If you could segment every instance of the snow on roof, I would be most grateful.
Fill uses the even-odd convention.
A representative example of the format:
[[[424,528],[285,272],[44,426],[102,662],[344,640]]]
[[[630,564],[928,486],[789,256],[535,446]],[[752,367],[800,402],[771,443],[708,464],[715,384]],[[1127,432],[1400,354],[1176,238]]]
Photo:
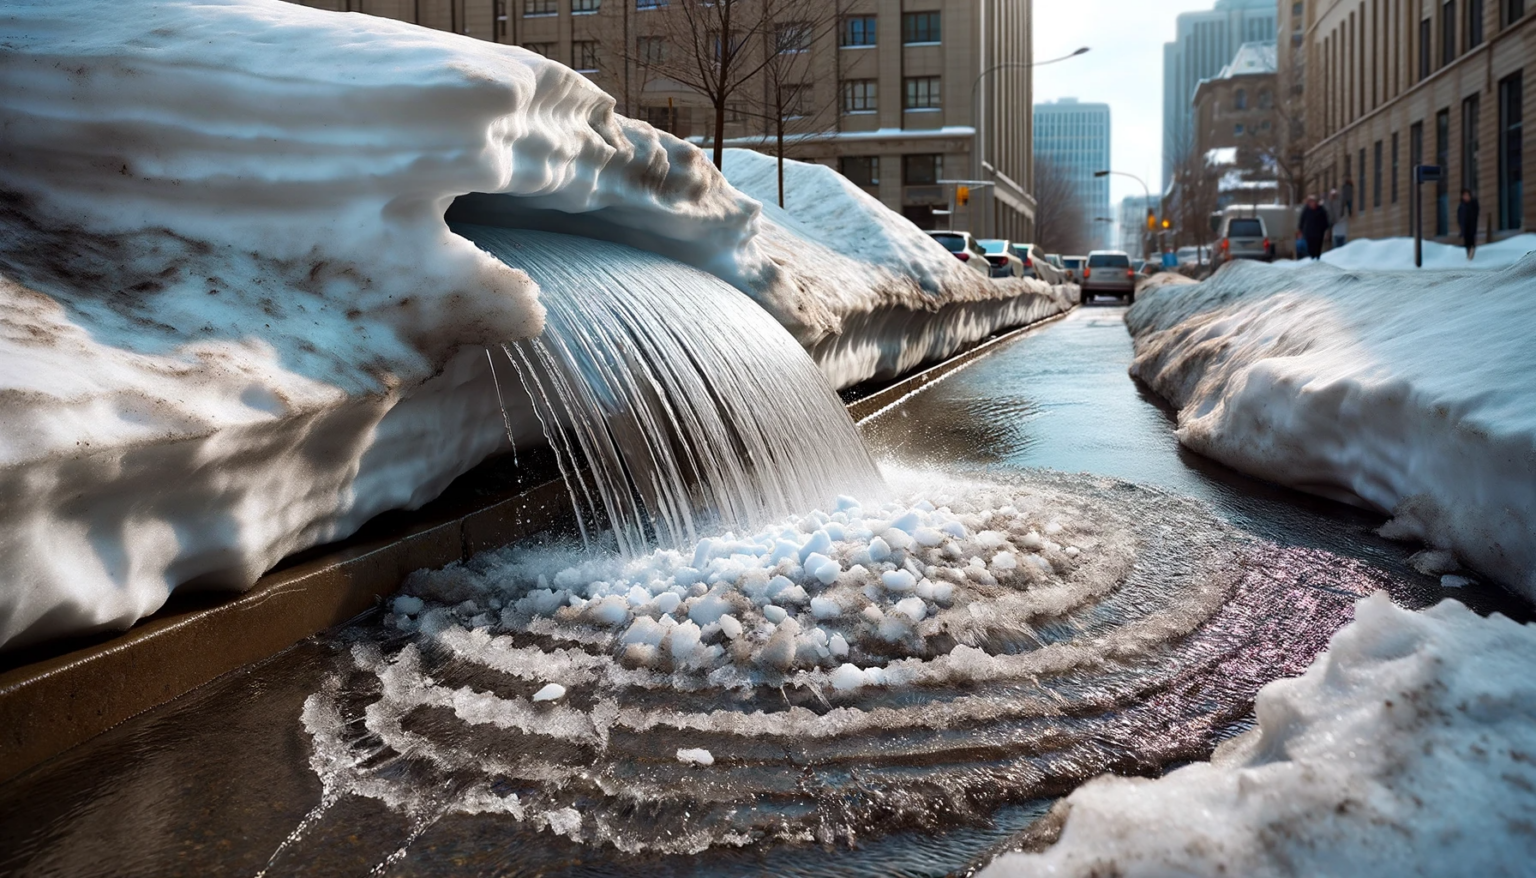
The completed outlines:
[[[1258,41],[1241,44],[1232,61],[1214,78],[1219,79],[1230,79],[1238,76],[1270,74],[1277,72],[1277,47],[1274,41]]]
[[[1205,155],[1205,162],[1207,166],[1214,167],[1233,165],[1237,163],[1238,148],[1234,147],[1221,147],[1208,150]]]

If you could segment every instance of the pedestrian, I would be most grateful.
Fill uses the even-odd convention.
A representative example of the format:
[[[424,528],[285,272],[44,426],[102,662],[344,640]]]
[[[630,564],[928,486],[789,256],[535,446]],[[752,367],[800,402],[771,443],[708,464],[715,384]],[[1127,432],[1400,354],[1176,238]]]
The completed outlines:
[[[1314,261],[1318,260],[1322,252],[1324,240],[1330,225],[1330,217],[1327,208],[1321,205],[1316,195],[1309,195],[1299,216],[1298,227],[1298,235],[1304,240],[1308,256]]]
[[[1343,216],[1341,196],[1338,189],[1334,186],[1330,191],[1324,204],[1329,220],[1329,228],[1324,240],[1331,240],[1333,232],[1332,225],[1339,217]]]
[[[1469,189],[1463,188],[1461,195],[1461,200],[1457,210],[1457,219],[1468,260],[1472,260],[1475,256],[1478,222],[1480,210],[1478,201]]]
[[[1346,176],[1343,182],[1341,211],[1336,215],[1341,219],[1354,215],[1354,202],[1355,186],[1350,176]]]
[[[1335,219],[1332,228],[1332,245],[1334,249],[1342,248],[1347,243],[1348,237],[1348,221],[1347,216],[1341,215]]]

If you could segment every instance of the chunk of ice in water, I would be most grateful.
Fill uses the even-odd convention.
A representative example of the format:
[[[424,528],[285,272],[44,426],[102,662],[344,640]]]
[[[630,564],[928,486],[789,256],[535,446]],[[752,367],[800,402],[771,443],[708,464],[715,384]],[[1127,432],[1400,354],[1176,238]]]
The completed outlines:
[[[882,583],[887,590],[900,593],[912,592],[916,585],[916,577],[910,572],[904,569],[889,571],[882,574]]]
[[[787,612],[784,608],[770,604],[763,607],[763,613],[764,617],[774,624],[778,624],[784,621],[787,617]]]
[[[688,617],[701,627],[719,621],[731,608],[731,604],[718,593],[712,593],[693,600],[688,606]]]
[[[840,616],[843,608],[834,600],[818,596],[810,599],[810,611],[816,619],[828,619]]]
[[[886,561],[891,556],[891,547],[882,537],[875,537],[869,542],[868,549],[868,554],[871,561],[877,563]]]
[[[562,685],[555,683],[550,683],[538,690],[532,697],[532,702],[542,702],[555,701],[563,698],[566,693],[566,688]]]
[[[798,558],[802,564],[808,564],[808,559],[814,554],[819,553],[823,554],[830,550],[832,543],[830,535],[824,530],[818,530],[801,548],[798,554]]]
[[[547,812],[543,815],[550,828],[555,834],[569,837],[575,839],[579,833],[582,821],[581,815],[573,808],[568,807],[561,809]]]
[[[909,619],[915,624],[925,618],[927,611],[924,601],[918,597],[909,597],[898,602],[895,606],[896,611]]]
[[[841,633],[834,633],[829,639],[828,644],[828,648],[832,656],[840,658],[845,657],[849,654],[850,649],[846,639]]]
[[[679,748],[676,752],[676,757],[678,761],[683,763],[704,766],[710,766],[714,764],[714,757],[708,749],[700,748]]]
[[[1463,576],[1452,574],[1441,575],[1440,583],[1443,588],[1462,588],[1473,584],[1474,580]]]
[[[399,595],[393,599],[392,607],[395,614],[405,616],[414,616],[421,612],[425,604],[421,598],[407,595]]]
[[[866,676],[864,671],[855,665],[848,663],[840,664],[830,675],[830,681],[834,689],[841,691],[847,691],[862,687],[866,682]]]
[[[804,566],[807,573],[814,577],[825,585],[830,585],[835,582],[842,569],[839,563],[819,553],[810,555],[806,560]]]

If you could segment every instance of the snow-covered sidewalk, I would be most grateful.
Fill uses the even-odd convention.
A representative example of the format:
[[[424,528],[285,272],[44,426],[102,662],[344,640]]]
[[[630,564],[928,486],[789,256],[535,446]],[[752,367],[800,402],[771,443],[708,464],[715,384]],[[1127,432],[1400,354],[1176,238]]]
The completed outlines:
[[[1284,485],[1373,507],[1394,516],[1383,532],[1398,538],[1421,540],[1437,550],[1418,557],[1422,570],[1450,574],[1461,564],[1533,599],[1536,594],[1536,372],[1536,255],[1501,270],[1343,271],[1331,265],[1273,266],[1245,262],[1227,266],[1201,285],[1163,285],[1144,294],[1126,316],[1137,350],[1131,371],[1179,409],[1177,435],[1183,445],[1241,470]]]
[[[1421,613],[1402,610],[1379,594],[1358,603],[1356,621],[1338,633],[1304,676],[1267,685],[1256,698],[1257,728],[1221,747],[1211,762],[1187,766],[1157,780],[1103,777],[1080,788],[1064,801],[1069,812],[1058,843],[1040,854],[1004,856],[983,872],[983,878],[1030,878],[1034,876],[1337,876],[1341,878],[1527,874],[1536,855],[1536,685],[1529,671],[1536,662],[1536,628],[1501,617],[1481,618],[1453,600]]]

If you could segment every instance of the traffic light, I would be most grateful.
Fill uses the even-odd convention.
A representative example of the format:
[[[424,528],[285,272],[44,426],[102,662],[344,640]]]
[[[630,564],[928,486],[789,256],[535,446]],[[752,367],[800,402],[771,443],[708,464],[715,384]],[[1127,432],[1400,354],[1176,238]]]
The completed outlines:
[[[961,185],[956,187],[956,203],[960,206],[967,206],[970,194],[970,187],[965,185]]]
[[[1163,229],[1167,230],[1171,228],[1171,223],[1168,219],[1164,219],[1161,224]]]
[[[1154,208],[1148,207],[1146,211],[1146,227],[1148,231],[1154,231],[1156,228],[1156,220]]]

